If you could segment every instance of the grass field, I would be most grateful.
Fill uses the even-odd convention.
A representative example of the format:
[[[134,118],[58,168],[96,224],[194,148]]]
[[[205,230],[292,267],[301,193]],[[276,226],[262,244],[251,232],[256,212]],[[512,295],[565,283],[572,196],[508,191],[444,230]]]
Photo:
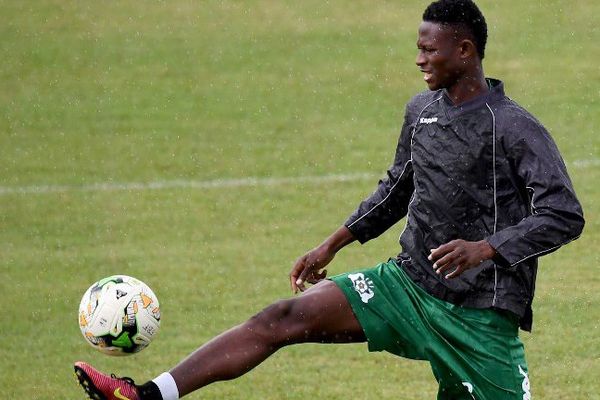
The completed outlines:
[[[392,159],[406,100],[425,87],[414,63],[416,29],[427,2],[343,1],[70,2],[42,0],[34,2],[0,1],[0,399],[75,399],[84,397],[72,374],[72,362],[83,358],[103,369],[145,380],[158,375],[212,336],[243,320],[276,299],[289,296],[287,274],[294,260],[339,226],[369,192]],[[533,334],[523,333],[535,399],[600,399],[600,284],[598,247],[600,240],[600,122],[598,1],[479,1],[491,29],[485,64],[487,75],[504,79],[508,94],[534,113],[550,129],[565,158],[588,221],[582,238],[540,261]],[[367,352],[364,345],[306,345],[287,348],[238,381],[213,385],[189,399],[434,399],[437,386],[427,364]],[[137,276],[154,288],[161,302],[163,319],[160,334],[150,348],[131,358],[110,358],[94,351],[84,342],[75,319],[83,291],[98,278],[117,273]],[[379,239],[364,246],[353,245],[340,253],[329,269],[335,273],[376,263],[396,254],[403,221]]]

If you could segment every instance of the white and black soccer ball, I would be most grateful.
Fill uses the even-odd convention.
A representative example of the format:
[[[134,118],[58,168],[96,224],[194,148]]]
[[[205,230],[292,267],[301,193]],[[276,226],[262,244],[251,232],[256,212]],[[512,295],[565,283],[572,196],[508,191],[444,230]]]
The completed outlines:
[[[158,299],[151,289],[140,280],[126,275],[115,275],[103,279],[95,283],[85,292],[79,307],[79,325],[82,333],[88,343],[95,348],[103,353],[115,356],[129,355],[140,351],[147,347],[158,332],[160,325],[160,311]]]

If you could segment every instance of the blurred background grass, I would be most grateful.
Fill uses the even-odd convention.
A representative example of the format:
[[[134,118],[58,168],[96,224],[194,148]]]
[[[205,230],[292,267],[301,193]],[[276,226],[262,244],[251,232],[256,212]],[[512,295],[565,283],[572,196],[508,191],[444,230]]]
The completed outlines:
[[[376,179],[333,183],[304,182],[231,188],[94,191],[77,190],[89,184],[313,176],[362,173],[380,175],[391,162],[406,100],[425,87],[414,63],[416,30],[427,2],[314,1],[92,2],[36,1],[0,1],[0,162],[0,336],[0,398],[84,398],[71,375],[72,362],[82,358],[106,370],[144,380],[153,378],[212,336],[240,322],[277,298],[288,296],[287,273],[293,261],[339,226],[375,185]],[[488,21],[490,34],[485,62],[487,75],[505,80],[507,94],[534,113],[553,134],[566,160],[588,219],[583,237],[541,261],[535,309],[534,334],[524,334],[534,397],[548,399],[600,399],[599,283],[598,277],[600,142],[594,128],[599,125],[599,33],[595,18],[600,8],[596,1],[508,1],[478,1]],[[327,346],[305,345],[284,349],[256,370],[236,382],[217,384],[189,398],[298,399],[308,396],[331,399],[434,399],[437,387],[427,364],[367,353],[364,345]],[[158,294],[163,310],[162,332],[148,350],[131,358],[113,359],[95,352],[84,343],[75,320],[80,297],[93,281],[118,272],[144,279]],[[335,273],[376,263],[396,254],[403,221],[378,240],[363,246],[354,245],[339,254],[329,270]],[[16,193],[15,188],[70,185],[64,192]]]

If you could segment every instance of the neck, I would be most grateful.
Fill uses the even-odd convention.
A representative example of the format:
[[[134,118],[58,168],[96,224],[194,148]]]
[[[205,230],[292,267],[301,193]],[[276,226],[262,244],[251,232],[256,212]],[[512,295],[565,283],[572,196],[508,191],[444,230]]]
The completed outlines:
[[[487,81],[486,81],[482,70],[478,70],[473,74],[466,74],[461,77],[451,86],[447,88],[448,95],[454,104],[458,105],[478,96],[485,93],[489,90]]]

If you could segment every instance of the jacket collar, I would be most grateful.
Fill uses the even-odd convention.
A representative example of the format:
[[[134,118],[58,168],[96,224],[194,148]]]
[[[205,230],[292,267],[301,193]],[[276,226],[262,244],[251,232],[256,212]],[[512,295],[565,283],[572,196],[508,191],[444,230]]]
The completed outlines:
[[[454,105],[445,88],[442,91],[442,97],[443,101],[446,106],[446,111],[449,118],[453,118],[466,112],[485,106],[486,102],[489,105],[505,97],[504,89],[504,85],[502,81],[492,78],[486,78],[490,89],[485,93],[458,105]]]

